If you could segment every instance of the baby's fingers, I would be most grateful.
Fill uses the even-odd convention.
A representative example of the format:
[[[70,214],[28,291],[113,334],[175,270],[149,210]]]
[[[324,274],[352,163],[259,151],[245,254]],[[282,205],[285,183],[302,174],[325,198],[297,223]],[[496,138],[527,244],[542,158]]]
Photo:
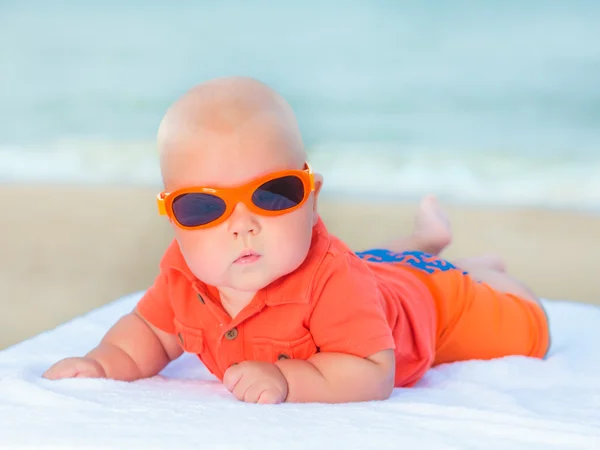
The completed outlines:
[[[70,359],[66,359],[58,362],[51,366],[41,377],[52,380],[56,380],[66,378],[71,378],[77,375],[78,371],[77,369],[77,365],[74,360]]]
[[[267,389],[260,394],[256,403],[261,404],[280,404],[283,400],[281,392],[275,389]]]
[[[104,376],[100,367],[97,363],[81,358],[68,358],[58,362],[49,368],[42,376],[47,379],[54,380],[79,377],[81,378],[94,377],[100,377]]]

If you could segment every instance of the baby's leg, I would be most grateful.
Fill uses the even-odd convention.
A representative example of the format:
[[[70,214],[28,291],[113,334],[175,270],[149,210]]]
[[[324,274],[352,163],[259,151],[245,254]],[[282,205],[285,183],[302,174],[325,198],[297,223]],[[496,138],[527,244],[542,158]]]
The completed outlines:
[[[496,255],[486,255],[481,257],[465,258],[453,261],[453,264],[468,272],[471,278],[479,282],[483,282],[500,292],[515,295],[534,302],[540,304],[538,297],[526,286],[521,282],[507,273],[505,263],[503,259]]]
[[[415,225],[412,235],[396,239],[391,242],[381,245],[380,248],[384,248],[396,253],[401,253],[407,251],[420,251],[435,255],[437,255],[450,244],[452,237],[449,221],[434,196],[427,196],[421,202],[416,216]]]
[[[550,344],[548,317],[538,297],[520,281],[504,272],[479,266],[471,267],[469,274],[465,275],[458,271],[449,271],[429,278],[435,287],[438,318],[440,325],[436,360],[436,364],[447,362],[476,359],[489,359],[512,355],[521,355],[541,358],[545,355]]]
[[[442,209],[434,196],[427,196],[421,202],[416,217],[413,233],[409,236],[399,238],[379,246],[395,253],[402,253],[408,251],[420,251],[434,255],[438,255],[452,242],[452,234],[448,217]],[[454,265],[470,272],[475,272],[482,268],[492,269],[501,272],[506,272],[506,264],[500,256],[494,255],[483,255],[476,257],[462,258],[451,261]]]
[[[537,296],[528,287],[518,280],[506,273],[506,265],[503,259],[496,255],[485,255],[480,257],[466,258],[455,260],[453,264],[468,272],[472,279],[482,282],[503,293],[512,294],[534,302],[543,307]]]
[[[462,258],[453,260],[452,263],[456,266],[468,272],[476,272],[481,269],[488,269],[500,272],[506,272],[506,264],[503,258],[497,255],[491,254],[476,257]]]

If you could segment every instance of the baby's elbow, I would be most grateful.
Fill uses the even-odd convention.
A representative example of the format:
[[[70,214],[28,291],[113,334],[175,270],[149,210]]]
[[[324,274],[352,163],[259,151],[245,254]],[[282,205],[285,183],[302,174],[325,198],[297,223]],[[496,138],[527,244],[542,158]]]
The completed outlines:
[[[379,394],[377,399],[375,400],[385,400],[389,399],[393,392],[394,388],[394,378],[392,375],[391,380],[387,379],[381,384],[381,388],[379,390]]]
[[[390,374],[389,372],[382,374],[382,378],[378,380],[377,387],[374,391],[374,396],[373,400],[381,401],[389,399],[391,396],[395,386],[394,373],[393,370]]]
[[[377,388],[374,393],[374,400],[387,400],[391,395],[395,386],[395,356],[393,350],[384,350],[366,358],[376,365],[378,369],[378,379],[376,384]]]

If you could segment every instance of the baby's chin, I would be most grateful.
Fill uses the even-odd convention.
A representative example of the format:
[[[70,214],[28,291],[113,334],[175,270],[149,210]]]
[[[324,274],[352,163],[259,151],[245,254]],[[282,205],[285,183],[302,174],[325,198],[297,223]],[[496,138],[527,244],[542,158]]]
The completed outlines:
[[[274,260],[265,256],[255,261],[250,260],[244,263],[233,264],[218,273],[205,271],[206,267],[202,265],[196,266],[190,263],[189,267],[199,280],[208,285],[214,286],[218,288],[225,288],[241,292],[251,292],[255,293],[294,272],[301,266],[306,256],[300,254],[295,258],[278,258]]]
[[[268,271],[251,271],[233,274],[229,278],[226,284],[229,288],[237,291],[250,292],[257,292],[267,287],[273,283],[285,277],[296,269],[292,270],[278,270],[274,272]]]
[[[237,276],[230,279],[228,284],[230,288],[237,291],[250,292],[257,292],[267,287],[275,281],[282,277],[284,275],[254,274],[246,276]]]

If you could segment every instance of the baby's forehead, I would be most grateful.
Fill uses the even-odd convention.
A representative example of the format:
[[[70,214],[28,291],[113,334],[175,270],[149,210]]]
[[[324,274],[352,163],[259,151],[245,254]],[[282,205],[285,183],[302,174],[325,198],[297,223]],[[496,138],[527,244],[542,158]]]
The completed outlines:
[[[189,98],[184,107],[180,107],[170,113],[159,135],[159,148],[161,152],[161,172],[168,189],[195,186],[221,186],[241,184],[274,171],[292,169],[302,169],[306,158],[301,136],[293,114],[271,102],[240,104],[229,102],[215,104],[199,102],[199,99]]]
[[[249,142],[239,141],[230,145],[209,147],[210,141],[178,149],[171,149],[161,160],[161,169],[166,188],[171,190],[194,186],[217,187],[231,187],[241,185],[263,176],[283,170],[302,169],[305,162],[305,157],[303,153],[289,147],[284,143],[273,141],[257,146]]]

